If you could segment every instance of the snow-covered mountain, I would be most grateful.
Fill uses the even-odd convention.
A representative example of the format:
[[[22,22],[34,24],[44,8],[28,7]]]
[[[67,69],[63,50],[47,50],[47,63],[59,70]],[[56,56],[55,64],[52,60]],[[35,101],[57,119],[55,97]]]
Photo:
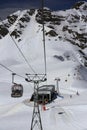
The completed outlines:
[[[46,35],[50,37],[56,37],[56,38],[61,40],[68,41],[73,44],[76,45],[82,49],[84,49],[86,48],[87,36],[86,38],[87,32],[86,34],[87,30],[86,26],[87,20],[87,2],[79,2],[71,9],[63,11],[59,11],[53,12],[49,9],[45,8],[44,11],[44,20],[45,26],[49,28],[49,32],[47,29],[46,31]],[[11,29],[11,35],[15,37],[20,43],[21,39],[21,35],[23,34],[23,32],[28,25],[31,21],[32,17],[34,17],[36,23],[41,24],[42,22],[42,11],[41,9],[35,10],[36,9],[31,9],[29,10],[19,11],[9,16],[6,17],[8,18],[4,21],[5,27],[3,27],[2,23],[0,26],[0,38],[1,38],[6,35],[7,35],[8,31],[6,29],[7,27],[10,31]]]
[[[45,29],[46,49],[47,57],[47,61],[48,79],[57,77],[63,78],[64,76],[63,86],[67,86],[67,84],[68,78],[70,82],[70,87],[72,83],[72,79],[80,79],[87,80],[86,75],[84,75],[82,69],[86,72],[87,60],[87,51],[86,53],[87,47],[86,49],[87,43],[87,17],[86,19],[87,11],[87,2],[79,2],[74,5],[72,9],[67,10],[63,11],[56,11],[54,12],[47,8],[44,8],[44,14],[43,18],[44,18]],[[24,60],[20,58],[20,54],[18,50],[14,44],[8,33],[8,29],[10,34],[17,43],[22,50],[24,54],[27,58],[32,66],[37,72],[38,73],[43,73],[44,71],[43,49],[42,34],[42,10],[40,9],[32,9],[28,10],[18,11],[8,16],[7,19],[0,23],[0,39],[1,37],[0,44],[0,54],[1,62],[7,65],[9,60],[9,65],[11,66],[15,64],[22,64],[20,63]],[[38,63],[40,67],[38,68]],[[3,55],[2,57],[2,53],[3,51]],[[64,81],[65,83],[66,85],[64,85]],[[31,72],[31,70],[28,71]]]
[[[55,78],[60,78],[59,85],[59,91],[61,96],[57,98],[54,102],[46,105],[47,111],[43,111],[41,105],[40,108],[43,130],[51,130],[55,129],[68,130],[87,130],[87,99],[86,101],[87,95],[87,46],[87,2],[78,2],[71,9],[63,11],[52,11],[48,8],[44,8],[44,16],[45,34],[46,50],[47,72],[47,84],[56,84]],[[30,9],[28,10],[18,11],[8,16],[7,19],[0,23],[0,65],[2,64],[6,66],[9,70],[7,70],[2,66],[0,66],[0,130],[11,130],[9,129],[18,130],[25,130],[30,129],[32,114],[33,107],[33,103],[29,102],[29,100],[33,92],[33,84],[26,82],[22,77],[16,76],[15,78],[15,82],[23,84],[24,90],[23,97],[17,99],[11,98],[11,91],[12,79],[10,69],[14,72],[25,77],[25,73],[33,73],[31,67],[34,69],[37,74],[41,74],[45,72],[44,63],[44,56],[43,41],[42,18],[43,20],[42,13],[42,9]],[[29,63],[30,68],[26,63],[23,57],[20,53],[17,47],[14,43],[14,40],[18,46],[21,50]],[[45,84],[44,82],[39,85]],[[79,93],[77,96],[77,91]]]

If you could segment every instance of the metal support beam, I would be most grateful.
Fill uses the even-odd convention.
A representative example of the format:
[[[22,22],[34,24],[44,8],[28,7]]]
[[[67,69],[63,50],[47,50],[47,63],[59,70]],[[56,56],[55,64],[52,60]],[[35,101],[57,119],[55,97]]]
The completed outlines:
[[[17,73],[12,73],[12,82],[14,85],[14,77],[16,74]]]
[[[59,83],[60,79],[59,78],[55,78],[57,87],[57,92],[60,96],[59,86]]]
[[[38,93],[39,83],[42,82],[46,81],[46,80],[45,76],[47,75],[41,74],[37,75],[36,73],[35,75],[27,74],[25,75],[29,78],[24,79],[26,80],[26,81],[34,83],[34,105],[32,117],[31,125],[31,129],[29,130],[43,130],[42,125],[40,112],[39,108],[38,97]]]
[[[42,125],[40,112],[39,108],[38,99],[38,92],[39,82],[37,81],[38,82],[34,82],[34,105],[33,112],[31,125],[31,129],[29,130],[43,130]]]

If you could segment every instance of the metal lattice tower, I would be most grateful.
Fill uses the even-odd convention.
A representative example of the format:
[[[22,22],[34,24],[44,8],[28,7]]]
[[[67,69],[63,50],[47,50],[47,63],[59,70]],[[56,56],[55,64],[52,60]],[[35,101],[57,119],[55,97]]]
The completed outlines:
[[[39,108],[38,97],[38,93],[39,83],[42,82],[46,81],[46,80],[45,76],[47,76],[42,74],[40,75],[36,75],[38,74],[33,75],[29,74],[26,74],[28,78],[27,80],[26,78],[26,81],[34,83],[34,105],[32,117],[31,125],[31,129],[29,130],[43,130],[42,125],[40,112]]]
[[[46,81],[47,80],[46,76],[47,78],[46,62],[46,53],[45,44],[45,40],[44,25],[44,17],[43,13],[44,13],[43,9],[44,5],[44,0],[41,0],[42,6],[42,19],[43,23],[42,21],[43,35],[43,40],[44,54],[44,62],[45,70],[45,74],[33,74],[35,75],[31,74],[33,75],[29,74],[26,74],[28,78],[27,80],[26,78],[26,81],[34,83],[34,105],[32,119],[31,125],[31,129],[29,130],[43,130],[42,125],[40,112],[39,108],[38,93],[39,83],[42,82]]]

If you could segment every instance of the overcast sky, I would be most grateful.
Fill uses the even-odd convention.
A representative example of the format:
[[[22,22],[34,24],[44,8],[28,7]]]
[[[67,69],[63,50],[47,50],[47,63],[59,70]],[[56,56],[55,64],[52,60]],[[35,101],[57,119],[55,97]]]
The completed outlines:
[[[41,1],[43,0],[0,0],[0,16],[2,19],[7,17],[6,16],[15,11],[21,9],[36,8],[42,7],[41,6]],[[62,10],[71,8],[76,2],[81,1],[83,0],[44,0],[44,6],[50,8],[52,10]],[[85,0],[86,1],[87,3],[87,0]]]

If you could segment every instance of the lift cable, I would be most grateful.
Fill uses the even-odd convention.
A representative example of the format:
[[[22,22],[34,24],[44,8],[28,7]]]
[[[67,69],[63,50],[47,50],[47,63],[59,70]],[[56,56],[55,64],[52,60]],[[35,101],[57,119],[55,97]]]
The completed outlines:
[[[43,33],[43,42],[44,54],[44,60],[45,72],[46,78],[47,76],[47,71],[46,58],[46,51],[45,38],[45,34],[44,21],[44,0],[42,0],[42,21]]]
[[[0,67],[1,66],[10,72],[14,75],[18,75],[16,76],[23,78],[25,80],[27,78],[17,73],[15,73],[15,72],[4,65],[0,63]],[[29,85],[32,87],[30,83]]]
[[[16,42],[15,41],[12,36],[11,37],[19,51],[28,65],[35,74],[36,72],[35,71],[29,63],[25,56],[21,50],[18,46]],[[10,34],[9,33],[9,35],[10,35]]]
[[[13,73],[18,76],[25,79],[26,78],[16,73],[4,65],[0,63],[0,67],[1,66],[10,72]]]
[[[19,47],[14,39],[11,35],[8,29],[5,27],[8,31],[9,34],[15,45],[19,51],[26,62],[29,68],[31,68],[31,69],[36,75],[36,72],[35,71],[29,63],[25,56]],[[2,22],[3,26],[5,26],[3,21],[2,20],[0,16],[0,21]]]
[[[46,53],[45,40],[45,36],[44,29],[45,31],[44,26],[44,14],[43,16],[44,10],[43,12],[44,1],[42,0],[42,19],[43,33],[43,40],[44,54],[44,60],[45,72],[45,76],[47,76],[47,72],[46,61]],[[24,59],[28,65],[35,74],[37,74],[33,68],[31,66],[23,53],[19,47],[14,39],[11,35],[8,29],[6,28],[7,29],[9,34],[13,41],[16,46]],[[0,16],[0,20],[5,27],[3,20],[2,22],[2,20]]]

